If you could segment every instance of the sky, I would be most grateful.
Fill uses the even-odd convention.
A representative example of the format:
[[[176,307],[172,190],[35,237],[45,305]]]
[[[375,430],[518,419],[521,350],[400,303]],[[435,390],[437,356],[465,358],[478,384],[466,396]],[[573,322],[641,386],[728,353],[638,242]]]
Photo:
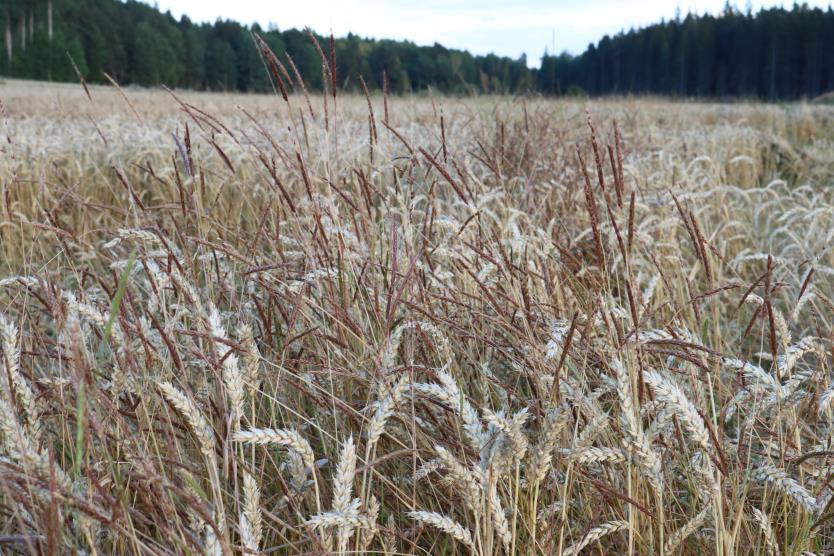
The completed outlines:
[[[494,53],[515,58],[527,53],[529,66],[537,66],[543,51],[580,53],[592,42],[596,42],[605,35],[675,17],[676,13],[720,13],[726,0],[533,0],[240,0],[145,0],[163,11],[168,10],[177,18],[184,14],[194,21],[213,21],[220,17],[247,24],[258,23],[265,28],[271,23],[281,29],[310,27],[320,34],[334,33],[337,37],[352,32],[364,37],[400,39],[408,39],[420,45],[439,43],[450,48],[464,49],[476,54]],[[742,9],[775,6],[792,6],[792,1],[741,0],[733,3]],[[810,6],[828,7],[832,0],[807,0]]]

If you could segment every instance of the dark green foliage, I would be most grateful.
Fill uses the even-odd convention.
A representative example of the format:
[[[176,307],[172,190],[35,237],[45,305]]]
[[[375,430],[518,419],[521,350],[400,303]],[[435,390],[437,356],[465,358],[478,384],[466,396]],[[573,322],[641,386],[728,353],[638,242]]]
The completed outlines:
[[[593,95],[643,93],[668,95],[722,97],[729,96],[774,99],[812,98],[834,89],[834,11],[813,9],[803,4],[788,10],[779,8],[743,13],[728,6],[720,16],[688,16],[612,37],[605,36],[597,45],[592,45],[580,56],[544,56],[537,78],[537,87],[541,92],[559,94],[575,86]]]
[[[266,92],[272,90],[269,74],[254,43],[253,33],[260,35],[291,73],[287,55],[292,57],[309,89],[322,89],[322,61],[307,33],[296,29],[283,31],[244,26],[234,21],[219,20],[212,24],[195,24],[186,17],[179,20],[148,5],[134,0],[52,0],[54,36],[48,37],[48,0],[0,0],[0,33],[4,33],[8,22],[13,44],[10,62],[5,47],[0,54],[0,75],[23,78],[69,80],[78,79],[67,57],[69,52],[87,81],[106,84],[105,72],[122,84],[159,85],[185,88]],[[526,92],[535,80],[524,59],[516,60],[494,56],[480,57],[439,46],[421,47],[409,42],[364,39],[350,34],[336,41],[338,87],[360,91],[359,75],[363,75],[370,89],[381,89],[383,71],[387,71],[391,92],[403,93],[431,86],[442,92],[494,91],[499,92]],[[329,38],[316,36],[325,52],[329,56]],[[25,21],[25,51],[20,29],[21,21]],[[29,35],[30,18],[34,29],[33,37]]]
[[[339,88],[358,91],[360,74],[371,89],[381,89],[383,72],[387,73],[390,91],[398,94],[430,87],[445,93],[522,93],[534,90],[547,94],[652,94],[717,97],[734,96],[768,99],[812,98],[834,89],[834,12],[796,5],[791,9],[773,8],[755,14],[740,12],[728,6],[720,16],[688,16],[599,40],[580,55],[543,55],[540,69],[528,69],[526,56],[515,60],[494,55],[478,56],[440,46],[420,47],[408,41],[364,39],[352,34],[336,40],[337,79]],[[253,32],[261,36],[291,73],[288,56],[295,62],[309,90],[322,90],[322,61],[308,34],[302,30],[265,30],[219,19],[214,24],[195,24],[185,16],[178,21],[146,4],[131,0],[0,0],[0,28],[4,46],[0,61],[0,75],[32,79],[77,80],[70,56],[89,82],[106,82],[105,72],[123,84],[166,85],[173,87],[264,92],[272,90],[271,79],[253,39]],[[328,57],[330,40],[316,36]],[[52,5],[53,31],[49,37],[48,12]],[[6,49],[6,36],[11,39],[11,53]]]

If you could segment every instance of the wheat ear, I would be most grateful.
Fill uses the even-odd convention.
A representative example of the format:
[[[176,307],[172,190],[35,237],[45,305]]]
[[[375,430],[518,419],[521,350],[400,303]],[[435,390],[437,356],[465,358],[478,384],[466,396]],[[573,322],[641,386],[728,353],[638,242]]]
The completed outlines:
[[[587,447],[579,450],[571,455],[577,463],[586,465],[590,464],[613,463],[617,463],[625,461],[625,455],[622,450],[614,448],[596,447]]]
[[[562,556],[571,556],[577,554],[584,548],[592,543],[597,541],[603,537],[621,530],[628,529],[628,524],[626,521],[618,520],[604,523],[588,531],[579,542],[567,548],[562,552]]]
[[[380,511],[380,504],[378,500],[375,496],[371,495],[366,506],[366,510],[368,521],[372,528],[369,529],[362,532],[360,547],[360,553],[367,553],[369,547],[378,531],[377,523]]]
[[[238,329],[237,334],[241,341],[245,349],[243,355],[243,373],[244,381],[250,393],[250,396],[254,396],[257,391],[260,380],[260,362],[261,356],[254,338],[251,327],[247,325],[241,325]]]
[[[709,453],[709,436],[704,421],[693,404],[686,396],[677,384],[652,369],[644,373],[644,379],[658,397],[674,409],[695,442],[699,444],[705,451]]]
[[[223,505],[222,490],[218,471],[214,433],[209,423],[197,407],[185,394],[168,382],[162,382],[157,384],[166,400],[180,413],[185,417],[198,442],[200,450],[206,460],[216,508],[218,526],[225,531],[225,512]]]
[[[638,463],[656,492],[662,492],[662,470],[660,458],[652,448],[647,437],[643,432],[638,421],[633,400],[631,381],[627,370],[620,360],[616,358],[612,360],[612,367],[614,371],[617,385],[617,392],[620,404],[620,421],[629,438],[624,439],[624,445],[630,450],[634,450],[638,457]]]
[[[14,395],[25,413],[25,420],[27,432],[34,442],[38,443],[40,439],[40,414],[31,388],[20,371],[20,337],[18,329],[12,321],[6,320],[0,313],[0,336],[2,340],[3,359],[7,377],[10,381],[10,401]]]
[[[276,429],[254,428],[249,430],[239,431],[233,437],[235,441],[259,445],[278,445],[294,451],[301,457],[304,464],[308,470],[313,471],[315,464],[314,454],[310,445],[298,432],[290,429]]]
[[[240,519],[241,527],[241,536],[247,549],[257,552],[262,539],[262,518],[260,506],[260,490],[256,480],[252,475],[245,471],[243,473],[243,493],[244,497],[243,508]],[[244,528],[248,531],[245,535]]]
[[[356,450],[352,435],[344,442],[334,481],[333,506],[333,511],[343,514],[347,512],[351,503],[351,498],[356,469]],[[346,553],[348,540],[352,534],[354,527],[345,525],[338,528],[338,550],[340,554]]]
[[[27,470],[31,469],[36,471],[44,478],[50,477],[54,469],[61,486],[68,490],[71,489],[72,483],[61,467],[52,466],[46,452],[39,449],[36,443],[30,438],[19,422],[12,406],[4,399],[0,397],[0,433],[2,433],[2,441],[3,451],[13,460],[18,462]]]
[[[201,452],[208,458],[215,459],[215,442],[213,430],[203,415],[190,399],[186,397],[184,393],[168,382],[160,382],[158,386],[166,400],[179,412],[185,417],[193,433],[197,439]]]
[[[671,553],[691,535],[702,526],[708,514],[712,507],[711,505],[707,505],[696,515],[680,528],[671,534],[666,541],[664,545],[664,552],[667,554]]]
[[[383,433],[388,420],[393,413],[395,408],[400,402],[407,386],[408,376],[404,374],[396,382],[389,393],[378,403],[375,411],[368,428],[368,445],[366,449],[366,453],[370,453]]]
[[[777,556],[781,556],[781,552],[775,534],[772,527],[770,518],[760,509],[753,507],[751,509],[755,520],[759,526],[764,536],[766,544],[770,553]]]
[[[315,529],[325,529],[335,527],[351,530],[372,530],[374,527],[369,518],[359,513],[358,510],[360,503],[359,499],[355,499],[351,502],[349,510],[344,512],[336,511],[325,512],[314,515],[305,523]]]
[[[210,333],[214,339],[215,348],[219,359],[222,363],[222,377],[224,384],[230,412],[233,432],[240,429],[240,424],[243,412],[244,394],[244,382],[237,355],[222,341],[227,339],[227,334],[221,320],[220,314],[216,307],[210,303],[208,322]]]
[[[497,478],[493,473],[489,479],[487,485],[487,503],[489,512],[492,518],[492,523],[496,534],[501,540],[505,550],[509,553],[512,540],[509,523],[503,510],[497,488]]]
[[[474,551],[475,548],[470,531],[460,524],[448,517],[435,512],[419,511],[413,511],[406,513],[409,517],[417,521],[433,527],[448,534],[455,539],[468,547]]]
[[[436,446],[435,450],[438,455],[438,463],[447,470],[449,476],[458,486],[461,490],[464,496],[466,504],[473,510],[480,505],[481,498],[482,494],[483,474],[479,469],[468,469],[463,465],[446,449],[440,446]]]
[[[756,470],[754,476],[759,480],[765,482],[770,483],[793,499],[801,506],[810,512],[816,512],[819,508],[815,497],[794,479],[788,476],[786,472],[771,465],[765,465]]]

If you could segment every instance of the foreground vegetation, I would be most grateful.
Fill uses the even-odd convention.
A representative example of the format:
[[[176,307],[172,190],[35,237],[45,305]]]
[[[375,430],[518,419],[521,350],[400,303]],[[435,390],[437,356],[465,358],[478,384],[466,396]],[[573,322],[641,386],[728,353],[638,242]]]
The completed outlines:
[[[3,548],[21,553],[344,553],[425,554],[732,553],[820,554],[832,551],[832,378],[834,111],[827,107],[675,104],[663,101],[608,100],[585,105],[532,98],[410,98],[222,96],[133,91],[14,83],[4,86],[0,205],[0,446],[0,504]]]

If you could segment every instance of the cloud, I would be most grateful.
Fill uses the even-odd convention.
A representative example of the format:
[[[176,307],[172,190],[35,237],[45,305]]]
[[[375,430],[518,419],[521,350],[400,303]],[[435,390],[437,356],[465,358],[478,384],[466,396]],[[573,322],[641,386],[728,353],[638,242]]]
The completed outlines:
[[[339,36],[352,32],[361,36],[377,38],[407,39],[424,46],[437,42],[451,48],[467,49],[477,54],[494,53],[515,58],[526,52],[530,64],[536,65],[545,48],[558,51],[582,52],[589,43],[598,41],[602,37],[674,17],[680,5],[680,13],[720,13],[726,0],[703,0],[682,5],[664,0],[642,0],[638,2],[615,0],[587,0],[583,2],[559,0],[522,0],[510,3],[505,0],[426,0],[419,3],[402,0],[374,0],[277,2],[260,0],[157,0],[160,9],[170,9],[177,18],[184,13],[195,21],[213,21],[218,17],[233,19],[246,23],[275,24],[282,29],[309,26],[321,34],[334,33]],[[752,8],[783,4],[758,0],[750,3]],[[829,6],[829,1],[808,2],[816,6]]]

